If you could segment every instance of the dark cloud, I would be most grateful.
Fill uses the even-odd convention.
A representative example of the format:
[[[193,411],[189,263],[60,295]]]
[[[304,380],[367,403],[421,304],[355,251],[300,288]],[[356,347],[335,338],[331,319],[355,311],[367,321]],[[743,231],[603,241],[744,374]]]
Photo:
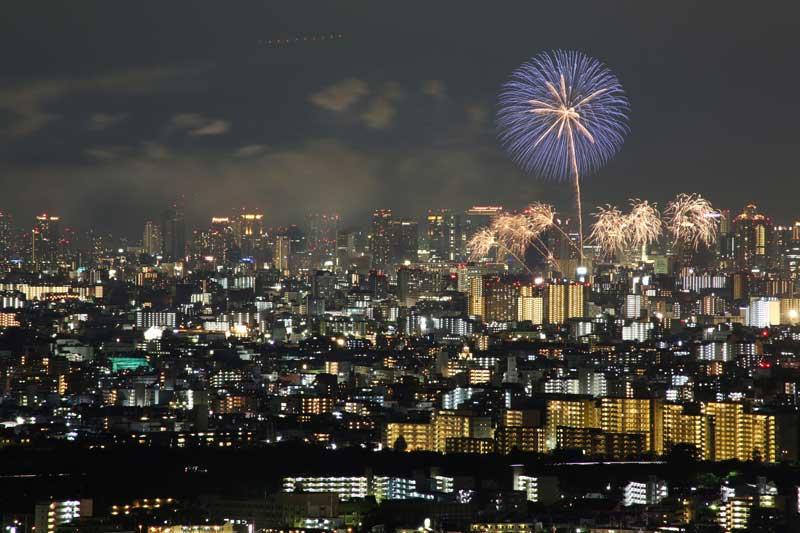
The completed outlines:
[[[362,80],[354,78],[350,78],[336,83],[311,96],[310,101],[320,107],[331,111],[342,112],[347,110],[369,93],[369,88],[367,83]]]

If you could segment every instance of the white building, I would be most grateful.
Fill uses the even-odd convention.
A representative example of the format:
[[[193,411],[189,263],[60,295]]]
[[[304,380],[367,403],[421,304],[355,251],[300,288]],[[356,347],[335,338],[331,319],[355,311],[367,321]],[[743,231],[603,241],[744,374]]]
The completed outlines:
[[[656,479],[655,477],[651,477],[647,482],[630,481],[623,489],[623,506],[642,505],[652,505],[657,504],[668,496],[668,489],[665,481]]]
[[[778,298],[770,297],[751,297],[749,305],[746,311],[746,324],[751,327],[764,328],[780,324],[780,302]]]

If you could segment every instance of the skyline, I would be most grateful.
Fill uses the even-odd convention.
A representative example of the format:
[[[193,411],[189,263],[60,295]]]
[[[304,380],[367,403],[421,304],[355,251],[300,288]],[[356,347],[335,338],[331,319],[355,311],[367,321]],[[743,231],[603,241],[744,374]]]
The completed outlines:
[[[588,213],[602,203],[623,204],[634,187],[647,189],[637,195],[662,204],[681,190],[696,191],[721,206],[739,206],[753,200],[777,219],[797,218],[789,198],[797,192],[789,146],[796,135],[791,127],[800,107],[791,97],[790,34],[765,13],[746,11],[736,4],[694,6],[684,2],[654,18],[649,7],[626,4],[615,10],[584,3],[572,26],[555,29],[535,21],[561,17],[574,10],[553,5],[496,13],[465,6],[459,9],[459,24],[452,24],[452,5],[428,6],[423,17],[415,10],[380,9],[365,3],[346,8],[294,5],[276,13],[264,4],[223,12],[209,3],[194,4],[191,13],[178,4],[142,11],[90,2],[70,9],[71,19],[58,7],[43,14],[24,5],[15,5],[0,38],[5,50],[19,50],[5,61],[6,71],[0,92],[3,208],[25,220],[42,211],[56,212],[79,228],[103,222],[116,232],[138,235],[141,220],[156,218],[171,198],[183,191],[190,221],[241,206],[262,210],[280,224],[311,211],[339,211],[345,220],[363,220],[378,205],[416,216],[410,192],[428,189],[425,206],[460,208],[473,204],[499,203],[514,208],[540,199],[567,208],[570,191],[523,174],[505,156],[495,138],[493,119],[497,94],[511,69],[544,48],[576,48],[599,58],[616,72],[632,100],[631,135],[615,161],[585,184]],[[336,34],[337,39],[304,41],[281,47],[263,45],[265,40]],[[747,101],[778,101],[787,120],[777,121]],[[118,215],[107,220],[108,208]]]

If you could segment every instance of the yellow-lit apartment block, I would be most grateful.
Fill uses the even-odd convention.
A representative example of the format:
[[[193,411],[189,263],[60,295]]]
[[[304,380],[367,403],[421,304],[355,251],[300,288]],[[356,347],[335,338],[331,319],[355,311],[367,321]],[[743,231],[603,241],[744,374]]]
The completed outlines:
[[[578,398],[576,399],[555,399],[547,401],[546,436],[548,449],[553,449],[556,445],[557,427],[600,428],[600,412],[594,399],[588,398]]]
[[[690,414],[684,413],[684,406],[677,404],[664,404],[663,409],[663,436],[665,452],[676,445],[681,444],[694,446],[699,460],[710,460],[710,451],[709,447],[711,440],[709,418],[701,414]]]
[[[663,410],[660,401],[649,399],[621,398],[601,398],[601,427],[605,432],[624,433],[640,433],[644,435],[645,441],[645,449],[657,454],[663,454]]]
[[[543,323],[544,319],[544,298],[541,296],[534,296],[534,287],[527,285],[520,286],[520,294],[517,300],[517,321],[529,321],[534,325],[539,325]]]
[[[547,286],[547,318],[549,323],[554,324],[562,324],[571,318],[580,318],[584,316],[584,285],[579,283],[552,283]]]
[[[518,426],[501,426],[495,430],[495,448],[498,453],[503,454],[509,454],[515,451],[541,453],[546,452],[545,429],[540,427]]]
[[[444,453],[446,450],[447,439],[451,438],[470,437],[470,417],[466,415],[462,415],[453,411],[443,410],[439,410],[433,414],[431,423],[433,430],[433,450]]]
[[[710,451],[710,459],[716,461],[723,461],[733,459],[744,461],[757,460],[768,462],[776,462],[776,438],[775,417],[771,415],[752,413],[746,413],[743,405],[738,403],[709,402],[702,404],[702,412],[711,418],[711,428],[712,443]]]
[[[434,450],[433,439],[432,425],[428,423],[388,423],[386,427],[384,442],[384,446],[388,448],[394,448],[399,438],[402,437],[406,445],[406,451],[430,451]]]
[[[483,284],[482,275],[470,275],[468,282],[469,291],[468,296],[468,314],[471,316],[477,316],[482,317],[484,313]]]

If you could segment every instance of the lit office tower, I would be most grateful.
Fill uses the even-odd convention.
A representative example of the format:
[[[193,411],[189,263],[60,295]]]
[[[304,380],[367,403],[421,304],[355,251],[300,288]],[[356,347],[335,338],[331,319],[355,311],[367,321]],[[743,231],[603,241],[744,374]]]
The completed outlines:
[[[313,261],[318,265],[322,265],[326,262],[334,260],[336,255],[338,226],[340,221],[339,215],[334,213],[310,213],[306,215],[306,228],[307,250],[312,256]]]
[[[773,239],[767,252],[768,258],[768,267],[784,274],[790,273],[789,265],[793,242],[793,226],[773,226]]]
[[[373,212],[369,249],[372,256],[372,263],[374,268],[384,270],[390,265],[390,240],[392,213],[390,209],[380,209]]]
[[[40,265],[57,263],[58,259],[60,232],[60,217],[43,214],[36,217],[36,222],[32,231],[32,242],[31,253],[32,263]]]
[[[769,261],[769,254],[774,236],[772,221],[764,215],[759,213],[755,204],[748,204],[742,213],[733,220],[734,232],[734,254],[736,267],[743,270],[756,267],[767,268]]]
[[[275,248],[273,256],[273,262],[274,268],[278,270],[285,275],[287,275],[289,271],[290,243],[290,239],[289,236],[283,235],[276,236],[275,244]]]
[[[790,275],[795,278],[800,274],[800,221],[795,221],[791,228],[791,237],[784,253],[785,257],[785,267]]]
[[[176,201],[162,214],[162,254],[167,261],[179,261],[184,258],[186,251],[186,234],[184,212],[181,204]]]
[[[426,240],[431,259],[435,261],[458,261],[463,259],[465,244],[465,239],[462,230],[462,223],[461,216],[444,209],[430,210],[426,218]]]
[[[258,260],[264,260],[264,252],[263,239],[264,235],[263,214],[241,212],[236,218],[233,225],[235,241],[241,252],[241,257],[249,257]]]
[[[551,283],[547,287],[547,300],[546,302],[548,322],[552,324],[564,324],[568,319],[575,318],[582,318],[584,315],[584,285],[580,283],[568,282]]]
[[[601,427],[605,432],[624,433],[639,433],[644,435],[645,448],[657,454],[663,453],[663,407],[659,400],[649,399],[621,398],[601,398]]]
[[[10,258],[12,254],[12,219],[9,213],[0,211],[0,260],[2,260]]]
[[[358,255],[357,238],[356,231],[351,230],[345,231],[340,230],[337,234],[336,257],[338,269],[343,270],[348,269],[353,259]]]
[[[143,232],[142,245],[143,252],[152,256],[160,254],[163,246],[162,239],[161,229],[158,224],[152,221],[146,221]]]
[[[229,217],[212,217],[209,233],[209,239],[207,253],[214,258],[217,263],[226,263],[234,260],[233,253],[235,246],[235,238],[233,225]]]
[[[419,241],[418,224],[415,220],[407,219],[391,220],[390,245],[390,259],[395,264],[401,264],[406,262],[415,263],[418,259]]]
[[[519,293],[519,288],[517,284],[511,283],[499,276],[489,275],[483,277],[483,290],[482,290],[484,313],[483,318],[484,322],[505,322],[515,320],[517,313],[517,300]]]
[[[776,435],[775,416],[766,414],[746,413],[742,404],[734,403],[710,402],[701,405],[703,414],[711,418],[712,422],[710,455],[709,459],[713,461],[738,460],[743,461],[759,460],[765,462],[776,462]]]

